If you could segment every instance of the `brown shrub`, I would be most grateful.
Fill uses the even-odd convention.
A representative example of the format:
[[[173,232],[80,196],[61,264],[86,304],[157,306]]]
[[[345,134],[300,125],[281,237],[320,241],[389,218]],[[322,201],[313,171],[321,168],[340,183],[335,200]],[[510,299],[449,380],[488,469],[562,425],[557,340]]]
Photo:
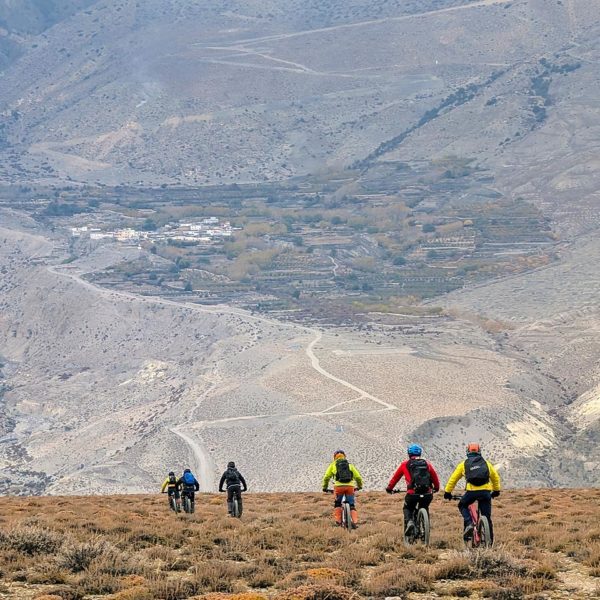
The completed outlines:
[[[455,556],[436,567],[434,574],[435,579],[466,579],[472,577],[473,569],[470,561],[468,557]]]
[[[39,554],[50,554],[56,552],[63,542],[63,537],[53,531],[37,526],[23,526],[14,529],[6,534],[0,534],[0,548],[11,549],[15,550],[20,553],[32,556]]]
[[[52,596],[56,596],[63,600],[81,600],[84,598],[84,594],[80,590],[70,586],[66,585],[60,585],[45,590],[45,594]]]
[[[43,564],[27,572],[27,582],[30,584],[63,584],[67,582],[67,573],[50,564]]]
[[[80,575],[77,581],[79,588],[87,594],[93,594],[97,595],[114,593],[121,589],[121,584],[118,578],[112,575],[100,572],[95,569],[89,569]]]
[[[159,598],[162,600],[183,600],[203,590],[198,584],[188,579],[179,578],[175,579],[169,579],[161,578],[150,582],[149,589],[153,598]]]
[[[88,568],[93,560],[103,555],[106,555],[114,551],[114,547],[104,540],[96,538],[88,542],[83,543],[73,542],[65,543],[56,558],[57,564],[61,567],[66,569],[74,573],[80,572]]]
[[[110,595],[110,600],[154,600],[155,598],[152,594],[148,588],[141,586],[137,587],[134,587],[127,589],[122,590],[111,596]]]
[[[302,586],[282,592],[275,596],[275,600],[355,600],[359,596],[350,589],[345,587],[328,584],[312,584]]]
[[[421,565],[408,565],[397,564],[395,565],[387,565],[375,571],[371,577],[362,586],[362,591],[368,595],[377,597],[394,596],[403,596],[409,592],[417,592],[421,593],[430,591],[433,587],[432,583],[433,579],[430,569]]]

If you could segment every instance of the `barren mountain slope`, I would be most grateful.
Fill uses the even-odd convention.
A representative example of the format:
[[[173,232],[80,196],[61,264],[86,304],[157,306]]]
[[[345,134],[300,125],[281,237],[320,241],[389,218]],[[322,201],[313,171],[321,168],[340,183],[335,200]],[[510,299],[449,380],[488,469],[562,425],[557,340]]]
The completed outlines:
[[[4,72],[0,95],[0,110],[5,151],[1,175],[12,180],[43,177],[119,183],[139,181],[201,183],[280,179],[329,167],[348,166],[377,152],[381,145],[415,129],[397,151],[402,158],[456,154],[490,162],[501,176],[505,153],[518,156],[522,170],[538,163],[532,148],[545,135],[552,139],[560,122],[595,97],[598,4],[574,0],[555,2],[535,0],[456,2],[449,0],[407,3],[370,1],[311,3],[230,2],[224,3],[160,2],[131,2],[99,2],[46,32],[20,60]],[[551,104],[530,88],[542,60],[581,62],[581,69],[567,76],[571,87],[561,87],[556,74],[550,88]],[[470,92],[457,105],[450,103],[430,122],[422,118],[462,89]],[[569,162],[563,144],[546,144],[548,158]],[[577,136],[576,153],[593,152],[594,138]],[[593,126],[597,117],[591,111],[586,117]],[[541,108],[550,116],[547,123],[542,118]]]
[[[569,431],[549,413],[544,393],[556,398],[553,380],[531,373],[526,358],[499,354],[494,338],[470,323],[445,317],[408,322],[402,327],[374,328],[367,334],[342,330],[325,333],[255,317],[226,307],[208,308],[99,289],[79,277],[93,264],[103,264],[123,258],[101,249],[83,262],[60,265],[61,246],[15,223],[1,231],[2,311],[0,346],[8,390],[3,399],[8,417],[2,447],[5,473],[17,491],[27,481],[30,490],[51,492],[152,490],[168,466],[180,468],[190,460],[202,476],[204,489],[213,489],[217,468],[234,457],[251,476],[257,489],[312,489],[316,484],[333,446],[344,446],[362,466],[369,487],[380,487],[418,426],[424,431],[430,455],[447,474],[467,438],[481,438],[510,482],[563,482],[569,475],[548,466],[545,456]],[[280,462],[297,464],[297,476],[290,478],[285,469],[272,468]],[[528,460],[526,467],[512,468],[517,455]],[[449,419],[444,427],[435,426],[443,418]]]

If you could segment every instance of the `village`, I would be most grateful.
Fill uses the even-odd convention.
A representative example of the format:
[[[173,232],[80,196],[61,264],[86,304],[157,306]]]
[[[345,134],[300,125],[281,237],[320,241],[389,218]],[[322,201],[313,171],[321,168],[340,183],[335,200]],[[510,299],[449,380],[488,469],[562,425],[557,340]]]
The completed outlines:
[[[92,241],[109,240],[128,245],[136,245],[142,241],[151,241],[157,243],[181,243],[193,245],[211,245],[219,241],[231,238],[234,230],[229,221],[222,221],[216,217],[212,216],[198,220],[182,222],[175,224],[167,224],[163,227],[153,230],[147,228],[137,229],[130,227],[117,229],[110,231],[97,226],[87,225],[70,228],[72,238],[86,238]]]

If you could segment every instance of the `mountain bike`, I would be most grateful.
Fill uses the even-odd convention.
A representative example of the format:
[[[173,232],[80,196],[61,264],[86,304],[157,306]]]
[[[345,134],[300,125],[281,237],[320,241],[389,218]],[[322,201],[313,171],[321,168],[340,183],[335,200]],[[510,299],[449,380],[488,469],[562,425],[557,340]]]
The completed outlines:
[[[488,547],[492,545],[490,526],[488,518],[480,513],[478,501],[474,501],[468,508],[474,528],[473,530],[473,534],[470,540],[465,540],[465,546],[473,548]],[[460,501],[463,496],[457,495],[453,495],[451,499]]]
[[[184,491],[181,493],[182,497],[182,503],[183,509],[185,513],[190,514],[194,513],[195,509],[195,502],[187,492]]]
[[[170,510],[171,510],[176,513],[182,512],[181,511],[181,505],[178,503],[176,498],[174,494],[170,494],[168,500],[169,498],[169,504]],[[166,493],[168,492],[164,492],[162,493]]]
[[[425,546],[429,546],[430,534],[430,521],[428,512],[425,508],[419,507],[417,506],[413,512],[412,518],[414,525],[414,527],[411,534],[404,534],[404,539],[405,545],[412,545],[418,542],[422,542]],[[394,489],[391,494],[403,493],[403,490]],[[418,494],[418,498],[424,498],[424,494]]]
[[[352,520],[351,511],[351,507],[344,493],[342,500],[342,527],[349,532],[356,529],[356,525]],[[334,490],[328,490],[328,493],[335,494]]]

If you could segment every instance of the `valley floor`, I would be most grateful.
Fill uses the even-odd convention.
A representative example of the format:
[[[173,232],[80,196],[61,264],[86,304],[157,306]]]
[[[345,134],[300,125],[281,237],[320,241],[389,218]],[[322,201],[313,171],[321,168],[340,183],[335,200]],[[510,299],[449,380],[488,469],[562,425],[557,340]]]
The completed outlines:
[[[342,600],[391,597],[418,599],[471,597],[501,600],[566,598],[583,599],[600,597],[600,489],[578,490],[507,490],[494,503],[497,544],[492,550],[469,552],[463,549],[456,505],[436,497],[432,506],[432,546],[403,546],[401,497],[372,492],[359,495],[361,527],[350,534],[334,528],[331,521],[331,497],[320,494],[246,494],[243,519],[227,519],[224,495],[199,494],[195,516],[169,514],[166,496],[119,496],[0,498],[0,598],[52,600],[175,600],[193,598],[212,600]]]

